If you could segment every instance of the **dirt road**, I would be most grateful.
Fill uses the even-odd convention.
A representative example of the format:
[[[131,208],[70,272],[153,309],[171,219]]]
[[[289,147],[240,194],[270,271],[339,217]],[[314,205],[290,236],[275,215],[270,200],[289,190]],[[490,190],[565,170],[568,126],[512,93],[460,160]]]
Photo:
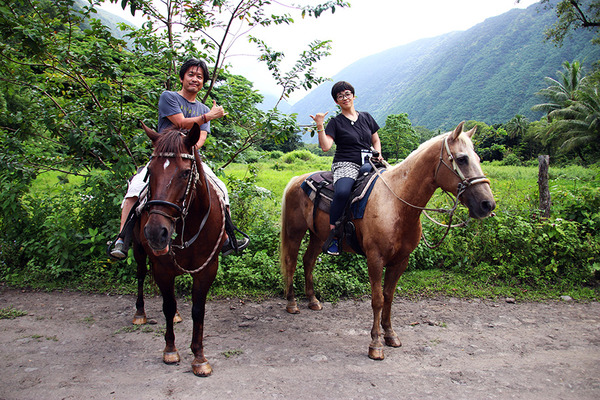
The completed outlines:
[[[185,321],[175,326],[176,342],[183,361],[175,366],[162,363],[164,318],[159,297],[147,299],[147,316],[157,322],[135,330],[130,322],[134,312],[134,297],[75,293],[40,293],[0,289],[0,307],[27,311],[27,316],[0,320],[0,399],[344,399],[600,399],[600,303],[579,304],[574,302],[528,303],[510,304],[504,301],[462,300],[447,298],[414,302],[398,298],[393,307],[395,328],[404,344],[401,348],[385,348],[386,360],[374,362],[367,357],[371,316],[370,300],[325,304],[322,311],[316,312],[303,308],[300,315],[286,314],[283,300],[275,299],[260,302],[243,302],[237,299],[213,301],[207,305],[205,352],[214,369],[212,377],[198,378],[191,373],[191,336],[190,303],[179,300],[179,308]]]

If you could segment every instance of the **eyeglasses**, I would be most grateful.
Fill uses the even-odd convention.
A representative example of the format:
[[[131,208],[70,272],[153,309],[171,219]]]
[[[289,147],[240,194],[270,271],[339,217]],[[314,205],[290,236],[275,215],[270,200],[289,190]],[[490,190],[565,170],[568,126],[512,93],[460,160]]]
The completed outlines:
[[[336,98],[338,101],[348,98],[346,99],[351,99],[355,96],[354,95],[351,91],[345,91],[347,92],[338,93],[336,97]]]

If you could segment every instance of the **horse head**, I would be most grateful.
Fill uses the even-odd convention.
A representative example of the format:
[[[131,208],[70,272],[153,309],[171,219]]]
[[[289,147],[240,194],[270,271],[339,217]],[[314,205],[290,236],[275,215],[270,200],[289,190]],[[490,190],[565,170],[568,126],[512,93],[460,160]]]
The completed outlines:
[[[188,131],[172,128],[166,130],[159,134],[146,126],[142,122],[142,127],[153,143],[154,152],[148,165],[149,183],[149,189],[148,200],[145,206],[147,212],[147,218],[142,220],[143,232],[149,247],[156,256],[168,253],[177,221],[186,215],[195,184],[197,180],[200,167],[197,163],[194,148],[200,136],[200,128],[197,123]]]
[[[464,121],[456,127],[454,131],[444,135],[435,180],[442,189],[452,193],[469,209],[469,215],[473,218],[481,219],[489,216],[495,207],[495,201],[491,190],[489,181],[482,172],[479,156],[475,152],[471,138],[476,131],[476,126],[466,132],[462,132]]]

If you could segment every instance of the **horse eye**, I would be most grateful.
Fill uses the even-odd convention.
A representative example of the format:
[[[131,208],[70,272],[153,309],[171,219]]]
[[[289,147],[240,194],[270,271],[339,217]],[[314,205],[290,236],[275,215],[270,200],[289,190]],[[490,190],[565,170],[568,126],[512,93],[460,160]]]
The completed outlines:
[[[468,163],[468,156],[464,155],[461,155],[457,157],[456,160],[459,165],[467,165]]]
[[[188,179],[190,175],[191,171],[191,169],[187,169],[182,172],[181,177],[184,179]]]

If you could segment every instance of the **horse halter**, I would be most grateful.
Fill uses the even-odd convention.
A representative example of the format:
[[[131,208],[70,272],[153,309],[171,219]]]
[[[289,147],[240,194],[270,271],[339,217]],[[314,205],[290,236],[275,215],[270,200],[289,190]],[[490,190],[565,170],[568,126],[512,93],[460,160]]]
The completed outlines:
[[[490,186],[490,181],[484,176],[478,176],[474,177],[466,178],[460,169],[458,165],[454,156],[451,151],[448,142],[448,134],[444,139],[443,143],[441,147],[438,166],[437,165],[435,176],[436,178],[442,164],[455,174],[461,181],[458,185],[457,192],[457,198],[459,198],[466,189],[471,186],[481,183],[486,183]],[[448,155],[448,157],[452,164],[452,166],[448,165],[443,158],[444,148]]]
[[[184,243],[185,224],[191,202],[191,196],[193,195],[196,183],[199,181],[199,172],[194,154],[180,153],[159,153],[155,157],[174,158],[178,157],[192,160],[192,171],[188,178],[186,189],[183,199],[182,206],[176,204],[165,200],[148,200],[144,206],[144,210],[147,210],[154,206],[166,206],[175,210],[180,215],[174,216],[160,210],[152,209],[148,211],[149,215],[154,214],[158,214],[170,219],[174,226],[179,219],[182,219],[181,238],[181,244],[171,246],[180,249],[184,249],[190,246],[197,238],[205,225],[211,210],[211,203],[209,194],[209,204],[207,212],[203,218],[197,233],[188,241]],[[205,183],[208,193],[208,183],[206,175],[205,178]]]
[[[158,210],[150,210],[148,214],[158,214],[164,216],[169,219],[174,223],[181,217],[185,218],[187,214],[187,206],[186,201],[195,183],[199,178],[194,156],[191,154],[181,153],[183,154],[169,153],[159,153],[155,157],[172,158],[178,157],[186,159],[190,159],[193,161],[192,172],[189,176],[182,206],[176,204],[165,200],[148,200],[143,209],[148,209],[153,206],[167,206],[172,208],[181,215],[177,217]]]
[[[369,160],[372,166],[381,179],[384,184],[396,198],[408,206],[422,211],[426,217],[436,224],[442,226],[446,227],[446,231],[441,239],[435,245],[431,245],[425,237],[424,232],[422,232],[422,237],[427,247],[433,249],[439,246],[443,241],[449,232],[450,228],[465,226],[467,221],[458,224],[452,225],[452,221],[455,212],[459,204],[459,198],[467,188],[475,184],[484,183],[490,184],[490,181],[484,176],[479,176],[466,178],[460,169],[452,153],[448,144],[448,134],[444,139],[441,147],[438,165],[435,172],[434,179],[436,179],[442,163],[461,180],[458,184],[457,193],[452,208],[448,209],[422,207],[414,205],[399,197],[384,179],[379,169]],[[449,215],[449,223],[443,224],[430,217],[427,211],[436,212]],[[452,163],[452,167],[447,164],[442,157],[445,148],[449,158]],[[442,189],[446,193],[452,197],[451,194]]]

